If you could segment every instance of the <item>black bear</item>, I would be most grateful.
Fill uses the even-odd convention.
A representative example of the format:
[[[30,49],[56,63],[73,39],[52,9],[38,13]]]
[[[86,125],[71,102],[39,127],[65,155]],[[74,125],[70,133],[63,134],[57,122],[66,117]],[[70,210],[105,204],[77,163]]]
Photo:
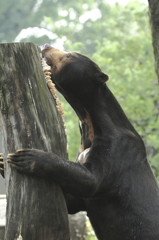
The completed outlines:
[[[139,135],[129,121],[115,98],[105,83],[108,79],[107,75],[103,73],[97,65],[87,57],[75,52],[64,52],[45,44],[42,53],[46,60],[47,64],[51,66],[52,80],[56,86],[76,112],[80,122],[81,140],[81,145],[79,154],[75,163],[66,160],[54,154],[34,149],[28,149],[20,150],[9,157],[9,161],[20,173],[52,178],[52,180],[58,183],[66,194],[66,200],[69,214],[73,214],[79,211],[86,211],[89,217],[96,234],[99,240],[159,240],[159,189],[146,157],[145,145]]]

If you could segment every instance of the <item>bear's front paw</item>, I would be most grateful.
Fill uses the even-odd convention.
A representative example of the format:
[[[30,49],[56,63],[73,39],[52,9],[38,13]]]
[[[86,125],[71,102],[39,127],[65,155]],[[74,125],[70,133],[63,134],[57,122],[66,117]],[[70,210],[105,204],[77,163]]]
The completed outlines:
[[[3,155],[4,154],[0,153],[0,173],[4,179],[4,168]]]
[[[46,162],[45,160],[49,158],[47,156],[50,154],[41,150],[35,149],[20,149],[22,150],[17,150],[16,153],[12,154],[8,154],[8,162],[10,165],[10,166],[15,168],[18,172],[26,174],[31,174],[41,176],[43,176],[43,167],[45,166]]]

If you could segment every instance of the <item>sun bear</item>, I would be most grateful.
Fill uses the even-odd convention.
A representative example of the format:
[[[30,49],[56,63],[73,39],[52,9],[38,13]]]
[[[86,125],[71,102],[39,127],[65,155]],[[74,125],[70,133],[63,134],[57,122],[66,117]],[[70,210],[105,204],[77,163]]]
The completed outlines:
[[[66,99],[76,112],[80,122],[81,142],[80,151],[75,162],[71,162],[52,153],[34,149],[29,149],[19,150],[10,156],[8,162],[17,169],[17,171],[23,174],[29,174],[41,177],[48,177],[60,185],[66,196],[66,201],[69,214],[73,214],[79,211],[86,211],[96,234],[99,240],[159,240],[159,189],[146,157],[146,153],[144,144],[141,138],[129,121],[119,104],[107,86],[108,75],[102,72],[100,68],[92,61],[87,57],[75,52],[63,52],[45,43],[42,53],[47,62],[51,67],[51,77],[57,89]]]

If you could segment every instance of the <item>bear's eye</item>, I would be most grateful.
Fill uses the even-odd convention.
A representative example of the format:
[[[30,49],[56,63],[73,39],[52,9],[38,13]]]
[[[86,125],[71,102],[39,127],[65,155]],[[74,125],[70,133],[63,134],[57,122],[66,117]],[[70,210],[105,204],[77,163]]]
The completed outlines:
[[[69,53],[65,56],[68,58],[69,58],[71,54]]]
[[[51,68],[52,64],[50,61],[46,61],[47,65],[49,65]]]

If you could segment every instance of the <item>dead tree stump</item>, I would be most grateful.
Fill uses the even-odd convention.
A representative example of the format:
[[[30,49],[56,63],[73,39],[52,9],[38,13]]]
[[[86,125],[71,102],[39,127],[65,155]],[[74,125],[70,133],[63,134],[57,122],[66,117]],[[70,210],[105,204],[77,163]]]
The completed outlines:
[[[51,151],[63,157],[67,158],[66,143],[66,139],[62,119],[56,108],[54,99],[51,94],[45,82],[44,75],[42,70],[38,47],[31,43],[12,43],[10,44],[0,44],[0,121],[1,121],[4,155],[5,160],[8,153],[14,152],[18,149],[27,148],[34,148],[41,149],[45,151]],[[5,161],[5,177],[7,193],[7,214],[5,240],[66,240],[70,239],[69,235],[67,211],[63,194],[59,186],[48,179],[36,178],[20,174],[15,170],[10,168]]]

